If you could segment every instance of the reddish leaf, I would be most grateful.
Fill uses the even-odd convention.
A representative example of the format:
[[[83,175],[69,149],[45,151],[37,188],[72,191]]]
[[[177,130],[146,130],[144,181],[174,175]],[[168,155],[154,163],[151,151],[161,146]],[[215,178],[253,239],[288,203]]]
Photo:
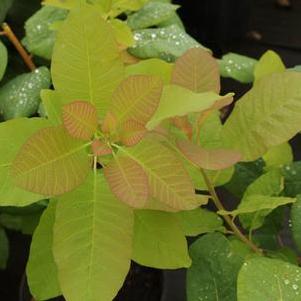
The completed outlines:
[[[97,114],[96,108],[91,104],[87,102],[83,101],[76,101],[63,106],[63,123],[69,134],[73,137],[84,140],[90,140],[94,133],[96,132],[98,123]]]
[[[112,191],[116,196],[119,199],[129,205],[136,208],[143,208],[147,200],[149,195],[148,184],[148,179],[142,167],[135,161],[128,157],[116,157],[104,170],[104,174],[107,180]]]
[[[220,89],[220,80],[218,63],[216,61],[208,52],[200,48],[192,48],[185,53],[177,60],[173,69],[172,78],[171,83],[184,87],[198,93],[211,91],[219,93]]]
[[[117,126],[117,120],[113,113],[109,112],[106,115],[104,120],[102,124],[102,131],[105,133],[112,133],[116,130]]]
[[[138,122],[134,120],[128,120],[122,125],[122,129],[120,137],[123,144],[127,146],[132,146],[140,142],[146,133],[146,129],[145,126]]]
[[[224,169],[230,167],[236,163],[241,159],[241,154],[237,151],[226,149],[220,149],[208,150],[196,145],[191,142],[187,140],[180,140],[176,142],[178,147],[185,156],[188,159],[195,164],[202,168],[210,170],[219,170]]]
[[[104,143],[98,140],[94,140],[92,144],[92,150],[94,155],[99,156],[107,155],[112,153],[112,149]]]
[[[187,116],[184,116],[180,117],[174,117],[173,120],[174,125],[185,133],[189,139],[192,139],[193,134],[193,130],[192,126],[189,121]]]

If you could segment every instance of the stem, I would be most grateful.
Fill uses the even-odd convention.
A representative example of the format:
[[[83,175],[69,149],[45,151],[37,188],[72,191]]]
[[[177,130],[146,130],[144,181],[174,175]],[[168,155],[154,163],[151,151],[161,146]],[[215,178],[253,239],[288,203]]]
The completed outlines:
[[[262,250],[260,249],[242,233],[233,221],[231,217],[232,216],[227,215],[223,216],[223,217],[225,221],[233,232],[240,240],[246,244],[256,253],[262,255]],[[201,172],[208,188],[208,190],[214,203],[218,210],[225,210],[225,209],[218,196],[216,193],[215,189],[207,175],[203,169],[201,169]]]
[[[24,62],[31,71],[33,71],[37,68],[36,67],[32,60],[30,56],[26,51],[10,27],[7,23],[3,23],[2,28],[3,28],[3,32],[0,32],[7,37],[14,46],[22,58]]]

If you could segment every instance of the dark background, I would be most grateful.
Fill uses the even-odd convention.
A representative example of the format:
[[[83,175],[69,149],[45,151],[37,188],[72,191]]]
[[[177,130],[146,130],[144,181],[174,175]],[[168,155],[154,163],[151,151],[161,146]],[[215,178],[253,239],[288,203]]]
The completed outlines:
[[[285,9],[277,7],[274,0],[178,0],[177,3],[183,5],[179,12],[189,34],[206,46],[212,49],[216,58],[230,51],[258,58],[268,49],[274,49],[281,57],[288,68],[301,63],[301,0],[292,0],[292,9]],[[134,265],[124,288],[116,300],[121,301],[159,301],[163,290],[163,301],[185,301],[185,288],[184,283],[185,277],[183,271],[167,272],[163,275],[161,271],[144,268]],[[5,271],[0,271],[0,301],[20,301],[20,295],[24,295],[23,284],[25,280],[23,276],[30,243],[30,237],[11,231],[8,232],[11,252],[8,267]],[[40,6],[40,0],[15,0],[15,4],[8,17],[8,22],[14,25],[18,36],[22,38],[24,21]],[[238,97],[251,87],[247,85],[240,84],[230,79],[222,79],[223,91],[234,91]],[[293,145],[296,159],[300,159],[301,139],[297,136],[293,141]],[[254,35],[261,38],[254,39]],[[23,298],[27,301],[31,300]]]

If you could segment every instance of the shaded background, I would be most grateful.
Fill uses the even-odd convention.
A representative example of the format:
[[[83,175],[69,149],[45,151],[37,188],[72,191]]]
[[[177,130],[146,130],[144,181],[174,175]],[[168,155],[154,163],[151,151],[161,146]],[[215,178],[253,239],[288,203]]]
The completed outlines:
[[[260,57],[267,49],[272,49],[280,55],[288,68],[301,63],[301,0],[292,0],[293,7],[289,9],[281,9],[275,5],[275,0],[178,0],[174,2],[183,5],[179,12],[188,32],[200,42],[213,50],[215,56],[219,57],[228,52],[235,52],[256,58]],[[139,267],[135,265],[132,270],[125,287],[116,300],[121,301],[159,301],[162,289],[163,291],[163,301],[185,301],[185,276],[183,271],[164,272],[163,276],[161,271]],[[30,245],[30,237],[16,232],[9,231],[10,249],[10,257],[7,269],[0,272],[0,301],[18,301],[21,290],[20,288]],[[23,37],[23,25],[26,19],[34,13],[40,6],[40,0],[15,0],[15,3],[9,14],[7,21],[14,25],[14,29],[19,37]],[[230,79],[222,79],[223,91],[234,91],[237,98],[250,88],[250,85],[244,85]],[[292,142],[295,153],[295,158],[301,160],[301,140],[298,135]],[[161,284],[164,276],[163,288]]]

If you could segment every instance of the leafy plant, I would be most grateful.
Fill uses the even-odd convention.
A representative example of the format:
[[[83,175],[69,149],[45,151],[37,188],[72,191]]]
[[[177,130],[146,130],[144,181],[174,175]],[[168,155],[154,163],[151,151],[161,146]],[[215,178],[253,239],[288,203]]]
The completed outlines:
[[[292,230],[296,245],[300,247],[299,223],[300,207],[299,162],[294,162],[288,141],[300,131],[301,103],[300,73],[286,69],[280,58],[273,52],[268,52],[258,61],[230,55],[218,62],[208,50],[189,37],[178,23],[174,4],[154,1],[69,1],[48,0],[45,7],[26,23],[25,46],[35,54],[51,60],[51,73],[43,65],[38,70],[7,24],[2,31],[16,47],[32,72],[9,81],[0,89],[0,107],[5,121],[0,124],[0,135],[2,142],[0,165],[1,188],[0,201],[0,267],[5,267],[8,254],[7,239],[3,228],[14,228],[26,233],[34,232],[26,271],[31,292],[36,300],[45,300],[61,295],[67,300],[112,300],[119,291],[130,268],[131,260],[150,267],[167,269],[188,268],[187,300],[254,300],[254,291],[258,300],[298,300],[300,281],[297,253],[292,249],[285,248],[280,236],[284,207],[291,208]],[[220,110],[232,104],[234,93],[220,95],[220,68],[226,74],[246,82],[254,81],[253,87],[236,103],[233,111],[225,122],[221,121]],[[236,206],[228,207],[217,191],[219,185],[241,199]],[[185,236],[200,236],[189,249]],[[247,69],[244,74],[232,61],[238,58]],[[217,207],[216,212],[205,208],[210,200]],[[6,69],[7,59],[3,54],[2,70]],[[40,105],[39,116],[32,117]],[[122,14],[126,21],[116,18]]]

